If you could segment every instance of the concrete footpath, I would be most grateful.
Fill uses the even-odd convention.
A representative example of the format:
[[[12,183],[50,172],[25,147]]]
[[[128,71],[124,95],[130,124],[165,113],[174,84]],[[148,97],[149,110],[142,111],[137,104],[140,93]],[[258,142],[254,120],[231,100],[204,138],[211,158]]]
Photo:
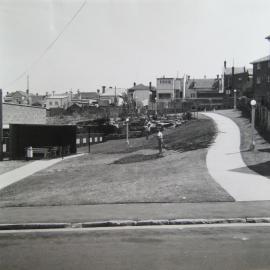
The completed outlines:
[[[183,220],[187,223],[187,220],[206,219],[221,219],[225,220],[238,219],[270,217],[270,201],[259,201],[257,202],[239,202],[205,203],[159,203],[137,204],[79,205],[43,207],[20,207],[0,208],[0,225],[7,224],[43,224],[52,225],[63,223],[86,223],[97,222],[102,223],[110,221],[139,221],[143,224],[162,220]]]
[[[220,184],[236,201],[247,201],[270,200],[270,180],[267,178],[249,169],[243,161],[240,150],[240,131],[237,125],[230,118],[214,113],[205,113],[203,114],[213,119],[217,125],[218,130],[218,134],[214,142],[209,149],[207,155],[207,167],[210,174],[216,182]]]
[[[0,189],[2,189],[29,176],[39,171],[47,168],[60,162],[60,161],[76,157],[83,155],[84,154],[75,154],[77,155],[73,155],[62,158],[58,158],[46,160],[39,160],[31,162],[28,164],[12,170],[7,172],[0,175]]]

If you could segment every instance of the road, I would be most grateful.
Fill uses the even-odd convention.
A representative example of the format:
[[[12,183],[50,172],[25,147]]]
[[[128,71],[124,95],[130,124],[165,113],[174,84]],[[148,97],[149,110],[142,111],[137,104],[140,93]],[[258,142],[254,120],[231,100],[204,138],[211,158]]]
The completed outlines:
[[[170,226],[142,228],[138,228],[97,229],[92,230],[73,229],[60,231],[0,232],[0,269],[11,270],[11,269],[46,270],[74,269],[79,270],[86,269],[105,270],[138,269],[143,270],[156,269],[160,270],[169,269],[220,269],[240,270],[257,269],[270,269],[270,226],[265,225],[261,226],[255,224],[255,226],[240,225],[214,226]]]

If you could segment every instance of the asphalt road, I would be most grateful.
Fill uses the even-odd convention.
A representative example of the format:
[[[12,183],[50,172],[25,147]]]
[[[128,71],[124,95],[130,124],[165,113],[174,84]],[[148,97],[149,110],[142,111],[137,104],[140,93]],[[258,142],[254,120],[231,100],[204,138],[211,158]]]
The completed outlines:
[[[64,270],[74,269],[78,270],[85,269],[105,270],[138,269],[142,270],[157,269],[163,270],[168,269],[220,269],[240,270],[257,269],[270,269],[270,227],[252,227],[242,226],[193,228],[185,226],[174,228],[128,229],[122,228],[115,230],[82,230],[29,232],[0,232],[0,269],[6,270],[15,269],[25,269],[29,270],[36,269]]]

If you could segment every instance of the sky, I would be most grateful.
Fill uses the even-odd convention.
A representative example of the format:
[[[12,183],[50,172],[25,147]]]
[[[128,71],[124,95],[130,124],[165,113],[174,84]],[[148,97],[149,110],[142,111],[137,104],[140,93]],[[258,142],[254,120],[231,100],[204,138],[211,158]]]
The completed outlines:
[[[35,93],[77,91],[95,91],[103,85],[124,88],[133,87],[133,82],[147,84],[151,81],[156,86],[156,78],[162,76],[175,77],[187,74],[194,78],[212,78],[221,73],[224,60],[230,65],[251,67],[250,62],[270,53],[270,43],[264,38],[270,34],[270,0],[86,0],[63,0],[0,0],[0,87],[5,93],[20,90],[25,91],[27,87],[27,73],[29,76],[30,92]],[[80,7],[83,7],[74,20],[66,27]],[[53,45],[44,53],[46,49],[57,37],[63,31],[61,35]]]

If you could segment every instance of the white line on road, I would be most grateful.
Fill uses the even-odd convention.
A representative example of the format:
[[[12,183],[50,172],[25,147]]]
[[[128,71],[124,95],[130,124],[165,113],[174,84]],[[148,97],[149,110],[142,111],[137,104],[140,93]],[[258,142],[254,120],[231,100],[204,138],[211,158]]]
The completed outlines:
[[[133,230],[176,230],[176,229],[180,230],[196,228],[217,228],[248,227],[270,227],[270,223],[234,223],[232,224],[204,224],[182,225],[163,225],[141,226],[128,226],[110,227],[106,227],[84,228],[71,228],[49,229],[37,229],[15,230],[0,230],[0,234],[14,234],[31,233],[35,233],[66,232],[72,232],[77,233],[75,232],[100,231],[110,231]]]

